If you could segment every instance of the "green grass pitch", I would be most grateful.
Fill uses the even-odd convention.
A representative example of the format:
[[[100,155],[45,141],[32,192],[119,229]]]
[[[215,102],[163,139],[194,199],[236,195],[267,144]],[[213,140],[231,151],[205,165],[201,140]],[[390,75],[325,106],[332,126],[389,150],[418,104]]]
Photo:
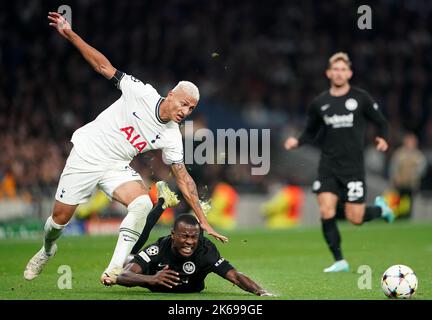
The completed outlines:
[[[380,289],[380,279],[383,272],[390,266],[396,264],[404,264],[413,268],[419,278],[419,288],[413,299],[432,299],[432,275],[430,271],[432,263],[432,224],[403,222],[397,222],[391,225],[379,222],[374,222],[358,227],[344,223],[340,223],[345,258],[350,262],[351,271],[347,273],[325,274],[321,270],[332,263],[331,256],[325,244],[319,227],[314,227],[272,231],[268,230],[242,230],[225,232],[230,238],[229,244],[217,244],[223,256],[237,268],[269,290],[277,294],[278,298],[261,298],[245,292],[216,275],[212,274],[207,277],[205,290],[198,294],[166,294],[152,293],[144,288],[104,287],[99,282],[99,277],[109,261],[116,242],[116,236],[89,237],[63,237],[58,241],[59,251],[40,276],[31,282],[24,280],[22,276],[24,267],[30,257],[40,248],[41,240],[26,240],[12,239],[0,240],[0,299],[47,299],[102,300],[141,299],[148,300],[157,299],[184,300],[255,299],[387,299]],[[61,265],[69,265],[72,271],[72,289],[59,290],[57,283],[61,275],[57,272]],[[357,272],[360,265],[369,265],[372,271],[372,289],[358,289],[358,280],[363,275]],[[168,233],[167,229],[158,228],[153,231],[150,241]]]

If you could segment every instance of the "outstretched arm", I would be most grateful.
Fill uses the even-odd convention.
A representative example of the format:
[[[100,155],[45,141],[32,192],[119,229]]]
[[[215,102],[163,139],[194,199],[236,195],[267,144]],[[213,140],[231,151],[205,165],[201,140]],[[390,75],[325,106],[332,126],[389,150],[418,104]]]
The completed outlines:
[[[88,44],[79,36],[72,30],[70,25],[66,19],[57,12],[48,12],[48,18],[50,21],[49,25],[55,28],[59,33],[61,35],[73,44],[79,51],[85,59],[93,68],[97,72],[104,76],[105,78],[110,79],[114,76],[116,70],[105,56],[97,50]]]
[[[227,242],[228,238],[224,236],[217,233],[209,224],[205,216],[200,204],[197,190],[196,185],[194,181],[187,171],[186,166],[182,163],[176,163],[171,165],[171,169],[176,179],[176,182],[185,199],[188,203],[195,213],[202,227],[208,234],[213,236],[217,239],[223,242]]]
[[[110,286],[116,284],[128,287],[141,286],[139,287],[163,286],[171,288],[179,284],[180,279],[178,273],[172,270],[171,271],[167,265],[162,270],[158,271],[155,275],[145,275],[141,273],[142,271],[141,267],[136,263],[128,263],[122,271],[116,278],[112,279],[107,279],[104,284]]]
[[[256,283],[248,277],[242,273],[237,271],[236,269],[231,269],[226,273],[225,278],[242,289],[244,290],[252,293],[259,296],[276,296],[261,287]]]

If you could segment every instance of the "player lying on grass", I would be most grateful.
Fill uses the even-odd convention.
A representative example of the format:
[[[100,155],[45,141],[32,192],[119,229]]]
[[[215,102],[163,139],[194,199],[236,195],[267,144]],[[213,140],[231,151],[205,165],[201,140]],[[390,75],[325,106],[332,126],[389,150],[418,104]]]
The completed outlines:
[[[217,239],[226,243],[228,239],[214,230],[207,221],[200,205],[196,185],[183,163],[183,149],[182,138],[178,124],[193,112],[199,102],[199,90],[192,82],[180,81],[175,88],[168,92],[167,97],[163,97],[149,84],[145,84],[139,80],[114,68],[105,56],[89,45],[72,30],[68,22],[58,13],[50,12],[48,18],[52,26],[77,49],[94,70],[113,82],[116,87],[122,91],[121,97],[99,115],[95,120],[76,130],[72,137],[73,147],[59,181],[52,215],[46,220],[43,246],[28,263],[24,272],[25,279],[31,280],[38,276],[50,258],[56,253],[57,247],[55,243],[70,220],[79,204],[88,201],[97,186],[110,197],[127,207],[128,213],[120,225],[119,236],[111,261],[102,276],[101,280],[117,272],[122,266],[145,226],[147,217],[153,206],[148,194],[149,190],[142,180],[141,176],[128,165],[136,155],[155,149],[161,149],[165,162],[169,164],[180,190],[198,218],[202,228]]]
[[[104,281],[107,286],[116,284],[129,287],[138,286],[144,287],[156,292],[186,293],[199,292],[204,289],[204,280],[209,273],[213,272],[228,280],[242,289],[259,296],[275,296],[263,288],[245,275],[239,272],[226,260],[222,257],[214,244],[202,235],[200,226],[194,215],[184,214],[176,218],[170,235],[160,238],[154,243],[148,246],[136,255],[130,255],[125,263],[124,268],[116,278],[112,277]]]

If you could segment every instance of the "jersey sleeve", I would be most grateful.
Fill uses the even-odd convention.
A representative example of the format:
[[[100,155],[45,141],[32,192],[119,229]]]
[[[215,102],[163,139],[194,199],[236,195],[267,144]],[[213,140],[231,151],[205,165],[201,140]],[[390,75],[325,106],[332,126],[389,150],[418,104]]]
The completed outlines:
[[[150,93],[152,89],[154,90],[152,86],[148,84],[144,84],[143,82],[138,79],[119,70],[116,70],[115,74],[111,79],[111,81],[117,88],[121,90],[123,95],[127,97],[140,96],[144,96]]]
[[[314,100],[309,107],[308,111],[306,128],[300,136],[298,140],[299,142],[299,146],[305,144],[309,144],[313,142],[316,137],[319,130],[321,128],[322,120],[319,114],[317,109],[315,100]]]
[[[141,268],[142,270],[142,274],[147,274],[149,273],[151,258],[143,251],[141,251],[141,252],[135,255],[134,256],[130,263],[134,263],[138,264]]]
[[[166,139],[167,143],[162,149],[162,154],[163,160],[167,165],[178,163],[184,163],[184,158],[183,143],[181,134],[179,130],[171,129],[166,133]]]
[[[136,254],[131,261],[131,263],[136,263],[140,266],[142,270],[142,274],[149,274],[150,268],[151,263],[156,263],[159,258],[160,246],[160,241],[148,246],[143,250]]]
[[[365,117],[376,125],[378,129],[378,136],[388,140],[388,123],[380,109],[378,104],[367,92],[363,92],[364,105],[364,109],[363,109]]]
[[[220,254],[217,248],[212,242],[208,240],[208,247],[209,249],[206,255],[206,261],[209,265],[209,267],[210,271],[215,273],[224,278],[228,271],[235,268],[229,263],[229,261],[224,259]]]
[[[119,86],[121,81],[125,75],[125,73],[117,69],[114,75],[110,80],[118,89],[120,89]]]

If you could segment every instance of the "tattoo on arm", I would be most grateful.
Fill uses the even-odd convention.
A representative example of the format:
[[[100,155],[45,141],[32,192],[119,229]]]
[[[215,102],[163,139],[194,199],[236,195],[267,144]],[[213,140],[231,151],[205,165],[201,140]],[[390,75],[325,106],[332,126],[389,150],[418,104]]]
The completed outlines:
[[[190,196],[198,198],[198,194],[196,185],[194,181],[187,171],[185,165],[183,164],[172,164],[172,169],[176,178],[179,183],[183,185]],[[198,199],[196,202],[199,203]]]
[[[172,166],[172,170],[180,188],[184,191],[188,191],[189,194],[194,196],[198,196],[197,190],[196,189],[196,185],[192,178],[190,176],[186,169],[185,165],[183,163],[181,164],[173,164]],[[183,186],[186,190],[182,189]]]
[[[185,166],[182,162],[182,164],[174,164],[171,166],[178,185],[183,194],[188,202],[194,210],[196,212],[197,209],[201,208],[199,201],[199,197],[197,189],[196,184],[192,178],[187,171]]]
[[[196,196],[197,198],[198,196],[198,194],[195,182],[189,177],[188,182],[187,180],[187,185],[188,189],[192,195]]]
[[[175,176],[179,175],[186,171],[186,168],[184,164],[182,163],[175,163],[171,165],[171,167]]]

